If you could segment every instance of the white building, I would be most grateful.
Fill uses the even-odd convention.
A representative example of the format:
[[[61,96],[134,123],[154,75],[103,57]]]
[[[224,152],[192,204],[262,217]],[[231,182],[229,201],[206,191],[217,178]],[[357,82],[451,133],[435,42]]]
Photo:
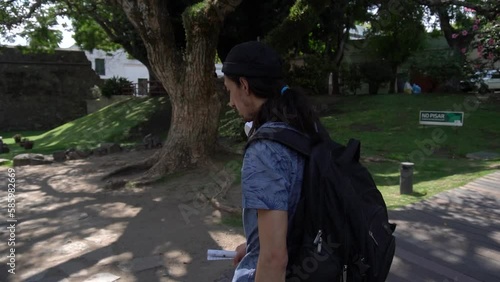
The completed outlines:
[[[92,52],[85,51],[86,58],[91,62],[91,66],[102,79],[109,79],[113,77],[123,77],[132,82],[136,86],[135,89],[145,89],[142,91],[146,91],[149,79],[149,70],[139,61],[130,57],[125,50],[121,49],[109,52],[94,49]],[[78,46],[74,45],[68,49],[75,49],[80,50]],[[137,95],[145,95],[148,93],[134,93]]]
[[[114,76],[120,77],[124,77],[134,83],[138,83],[142,80],[149,80],[149,73],[147,68],[139,61],[130,57],[124,49],[121,49],[111,52],[102,51],[102,50],[85,51],[86,56],[91,63],[94,70],[100,75],[101,79],[108,79]]]
[[[92,67],[100,77],[102,79],[108,79],[115,76],[120,77],[124,77],[133,83],[136,92],[135,95],[147,95],[144,91],[152,86],[148,84],[149,78],[149,70],[139,61],[130,57],[125,50],[119,48],[119,50],[108,52],[102,50],[84,51],[87,58],[91,63]],[[223,73],[221,72],[222,64],[216,64],[216,72],[218,77],[222,77]],[[78,46],[75,45],[67,49],[75,49],[80,50]]]

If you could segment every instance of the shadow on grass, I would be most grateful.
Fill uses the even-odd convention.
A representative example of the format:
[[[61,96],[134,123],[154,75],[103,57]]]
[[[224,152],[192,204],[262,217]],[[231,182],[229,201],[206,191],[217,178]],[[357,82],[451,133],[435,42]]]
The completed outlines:
[[[88,115],[63,125],[47,132],[20,132],[23,136],[35,141],[33,150],[26,150],[13,142],[12,136],[19,132],[12,132],[4,133],[4,139],[11,150],[10,153],[0,155],[1,158],[11,159],[16,155],[26,153],[30,153],[51,154],[56,151],[66,150],[70,148],[85,149],[95,149],[100,143],[107,142],[133,142],[142,141],[143,134],[155,133],[158,136],[166,137],[170,124],[170,115],[171,111],[169,102],[164,98],[156,98],[146,99],[138,98],[118,102],[101,110]]]
[[[40,147],[56,148],[75,146],[93,147],[102,142],[120,142],[129,139],[133,129],[138,124],[146,122],[156,111],[164,111],[170,113],[170,108],[169,103],[164,100],[154,99],[132,99],[116,103],[111,106],[66,124],[48,132],[42,136],[38,142]],[[168,131],[170,120],[170,114],[167,115],[162,121],[164,125],[163,131]]]
[[[471,181],[495,170],[500,161],[483,161],[463,159],[429,158],[423,162],[415,165],[412,179],[414,193],[410,195],[400,195],[400,164],[388,162],[376,163],[366,163],[367,168],[371,172],[374,179],[386,202],[388,208],[391,209],[399,208],[409,204],[421,201],[434,195],[450,189],[457,188]]]

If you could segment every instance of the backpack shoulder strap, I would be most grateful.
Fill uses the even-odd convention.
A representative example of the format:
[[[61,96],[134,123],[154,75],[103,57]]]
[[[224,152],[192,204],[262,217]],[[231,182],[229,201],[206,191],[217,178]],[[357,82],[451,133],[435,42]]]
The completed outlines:
[[[274,141],[286,146],[306,156],[309,156],[311,152],[311,139],[291,129],[283,128],[276,128],[264,127],[266,128],[261,128],[252,135],[251,135],[246,144],[245,151],[251,143],[256,140],[265,139]]]
[[[349,164],[359,162],[360,158],[360,141],[355,139],[349,139],[348,143],[343,151],[337,159],[338,164]]]

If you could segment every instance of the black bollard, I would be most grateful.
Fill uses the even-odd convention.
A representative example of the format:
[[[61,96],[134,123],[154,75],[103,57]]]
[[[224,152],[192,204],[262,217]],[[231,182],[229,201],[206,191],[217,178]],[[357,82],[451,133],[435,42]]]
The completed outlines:
[[[413,173],[414,163],[408,162],[403,162],[401,163],[400,172],[400,194],[412,194],[413,192]]]

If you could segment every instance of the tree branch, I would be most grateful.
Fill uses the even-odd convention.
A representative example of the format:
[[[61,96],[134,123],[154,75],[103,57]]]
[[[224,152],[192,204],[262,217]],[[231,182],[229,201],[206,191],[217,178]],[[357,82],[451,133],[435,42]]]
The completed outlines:
[[[24,15],[19,15],[9,21],[2,23],[8,28],[6,29],[10,29],[14,26],[20,24],[26,19],[31,18],[36,11],[40,8],[48,1],[46,0],[36,0],[30,7],[28,13]],[[15,1],[9,1],[10,4],[14,2]]]
[[[175,39],[172,25],[167,7],[167,1],[155,0],[140,0],[136,1],[118,0],[108,0],[109,3],[116,5],[122,9],[132,25],[137,29],[139,34],[145,42],[149,42],[153,44],[163,44],[167,46],[169,50],[175,50]]]
[[[484,16],[488,19],[492,20],[498,17],[500,13],[500,2],[496,1],[492,1],[485,3],[475,3],[466,1],[456,0],[415,0],[417,3],[431,7],[444,7],[452,5],[474,9],[478,13]]]
[[[328,7],[329,1],[327,0],[313,0],[309,1],[303,0],[297,0],[290,10],[290,13],[284,21],[274,29],[270,31],[264,40],[278,51],[284,53],[288,50],[293,43],[298,41],[301,37],[312,29],[316,23],[319,16],[324,9]]]
[[[120,45],[131,55],[145,65],[150,70],[150,63],[147,58],[147,52],[142,44],[142,48],[138,47],[138,44],[134,44],[136,40],[133,36],[129,36],[125,37],[124,34],[131,32],[130,30],[125,30],[123,25],[117,22],[113,22],[96,14],[92,14],[91,16],[94,21],[99,24],[104,31],[109,37],[111,41]]]
[[[444,7],[436,7],[434,11],[438,14],[440,25],[440,27],[444,34],[444,36],[450,48],[451,48],[459,52],[461,48],[467,46],[473,38],[473,35],[470,33],[465,36],[461,36],[457,38],[453,38],[453,34],[458,32],[450,23],[450,17],[446,8]]]
[[[216,9],[217,14],[219,17],[220,22],[223,22],[228,14],[234,11],[238,5],[243,1],[241,0],[209,0],[209,4]]]
[[[134,27],[144,43],[148,55],[148,59],[155,73],[159,75],[168,69],[172,76],[164,78],[172,81],[171,85],[175,85],[174,81],[179,81],[182,72],[178,68],[183,65],[183,58],[182,53],[177,51],[176,44],[175,31],[172,22],[170,14],[167,8],[169,2],[162,0],[138,0],[134,1],[124,0],[105,0],[111,4],[116,5],[122,9],[132,25]],[[165,89],[170,93],[175,89]],[[160,54],[157,50],[165,50]]]
[[[110,39],[113,42],[121,45],[124,49],[135,57],[135,52],[129,51],[131,44],[127,40],[123,38],[123,34],[127,31],[126,30],[122,23],[116,23],[116,17],[112,17],[115,21],[114,23],[108,19],[111,17],[104,17],[99,14],[99,10],[95,2],[88,5],[74,5],[71,0],[64,0],[64,2],[68,8],[69,12],[77,16],[76,18],[81,15],[87,15],[97,23],[103,30]],[[102,6],[100,10],[104,10]]]

